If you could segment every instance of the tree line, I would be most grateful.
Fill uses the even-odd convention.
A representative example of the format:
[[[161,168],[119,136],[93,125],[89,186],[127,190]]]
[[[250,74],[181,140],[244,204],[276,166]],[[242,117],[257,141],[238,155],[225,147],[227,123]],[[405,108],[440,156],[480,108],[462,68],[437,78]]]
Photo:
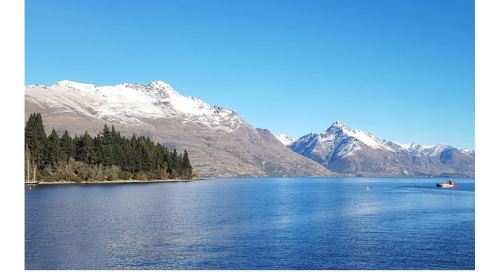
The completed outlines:
[[[164,146],[154,142],[148,137],[134,135],[130,138],[123,137],[112,125],[111,129],[106,125],[94,138],[86,132],[82,135],[71,137],[66,130],[60,137],[53,128],[47,137],[43,124],[41,113],[34,113],[29,116],[25,129],[26,158],[38,168],[39,172],[37,177],[41,180],[54,181],[66,180],[71,181],[79,181],[133,179],[145,180],[152,179],[182,178],[187,179],[194,177],[187,150],[179,155],[175,149],[171,151]]]

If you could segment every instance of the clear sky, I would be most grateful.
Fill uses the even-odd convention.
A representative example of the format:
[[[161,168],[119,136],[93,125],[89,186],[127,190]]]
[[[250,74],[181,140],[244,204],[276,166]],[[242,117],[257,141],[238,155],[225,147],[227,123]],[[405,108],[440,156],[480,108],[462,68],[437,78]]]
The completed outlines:
[[[122,0],[99,0],[45,1],[26,0],[26,84],[51,84],[60,80],[70,80],[101,85],[111,85],[126,82],[146,83],[152,80],[163,80],[185,95],[195,96],[211,104],[223,106],[238,112],[255,127],[267,128],[276,134],[284,133],[296,138],[310,132],[322,132],[336,120],[341,120],[351,127],[369,131],[381,137],[400,142],[428,144],[447,143],[460,147],[474,147],[474,1],[468,0],[327,0],[269,0],[265,1],[231,0],[128,1]]]

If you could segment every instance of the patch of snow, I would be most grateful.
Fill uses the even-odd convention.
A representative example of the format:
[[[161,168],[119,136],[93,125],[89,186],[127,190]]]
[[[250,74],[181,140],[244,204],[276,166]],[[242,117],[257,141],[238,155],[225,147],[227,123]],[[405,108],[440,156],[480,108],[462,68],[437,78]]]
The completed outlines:
[[[291,145],[294,141],[291,137],[285,134],[280,134],[275,136],[283,145],[287,146]]]
[[[449,145],[444,144],[432,145],[428,145],[416,144],[413,143],[409,144],[400,144],[406,151],[411,153],[412,154],[416,155],[434,157],[439,155],[445,150],[451,148],[451,146]]]
[[[466,154],[473,155],[475,154],[475,150],[467,148],[464,148],[460,150],[461,152]]]

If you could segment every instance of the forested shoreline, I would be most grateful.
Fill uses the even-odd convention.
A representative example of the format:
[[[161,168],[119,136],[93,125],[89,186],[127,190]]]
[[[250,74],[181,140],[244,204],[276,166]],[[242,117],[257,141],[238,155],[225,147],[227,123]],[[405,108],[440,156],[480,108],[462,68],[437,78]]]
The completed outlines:
[[[194,176],[188,154],[186,150],[179,155],[175,149],[171,151],[161,144],[152,142],[148,137],[134,135],[130,138],[124,137],[112,125],[111,129],[106,125],[94,138],[86,132],[82,135],[70,136],[66,130],[61,137],[54,130],[47,136],[43,125],[43,121],[40,113],[32,113],[25,126],[25,154],[26,170],[25,175],[26,179],[36,173],[36,180],[50,182],[66,181],[75,182],[130,180],[141,180],[190,179]]]

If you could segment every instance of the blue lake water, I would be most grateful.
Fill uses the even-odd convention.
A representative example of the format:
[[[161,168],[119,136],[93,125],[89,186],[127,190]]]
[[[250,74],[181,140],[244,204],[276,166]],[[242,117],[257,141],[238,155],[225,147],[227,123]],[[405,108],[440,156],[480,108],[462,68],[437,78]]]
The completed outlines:
[[[457,180],[460,187],[456,190],[436,188],[435,183],[440,179],[400,178],[247,178],[241,179],[217,179],[183,183],[46,186],[25,190],[25,269],[475,269],[474,180]]]

